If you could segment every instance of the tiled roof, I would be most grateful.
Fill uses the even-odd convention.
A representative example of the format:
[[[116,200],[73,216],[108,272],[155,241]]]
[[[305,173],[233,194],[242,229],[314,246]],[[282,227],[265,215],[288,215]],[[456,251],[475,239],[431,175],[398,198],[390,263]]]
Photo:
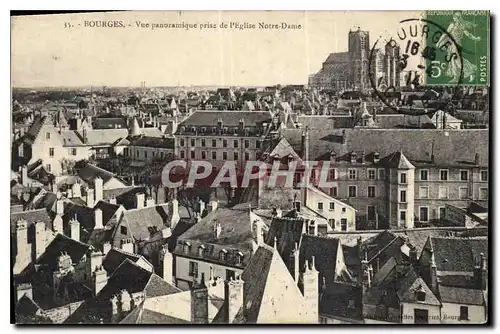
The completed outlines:
[[[320,275],[326,279],[327,283],[332,281],[336,278],[337,260],[340,240],[334,238],[318,237],[310,235],[303,235],[300,245],[300,251],[299,260],[300,272],[305,271],[305,262],[309,261],[310,264],[313,256],[315,267],[320,273]]]
[[[52,241],[47,247],[45,251],[38,260],[36,264],[44,265],[48,266],[54,272],[57,268],[57,259],[63,252],[68,254],[71,258],[73,263],[79,263],[81,259],[86,253],[89,249],[90,246],[70,238],[64,235],[59,233]]]
[[[397,292],[398,297],[401,302],[415,303],[424,303],[429,305],[433,305],[440,306],[441,304],[437,297],[434,294],[421,277],[418,276],[412,268],[399,282],[399,288]],[[417,299],[417,291],[425,292],[425,300],[421,301]]]
[[[102,220],[104,227],[108,223],[110,219],[114,216],[116,212],[120,207],[119,205],[110,203],[105,201],[100,201],[94,205],[94,211],[98,208],[102,210]]]
[[[445,237],[430,237],[430,242],[431,242],[438,271],[471,272],[473,271],[475,265],[479,262],[481,252],[488,258],[488,239],[483,237],[471,238]]]
[[[112,117],[114,118],[107,117],[104,117],[100,118],[94,118],[93,121],[93,128],[96,129],[106,129],[123,128],[127,129],[127,122],[126,118],[122,117]]]
[[[110,275],[127,259],[128,259],[135,263],[142,257],[136,254],[129,253],[116,248],[111,248],[105,256],[102,263],[104,268]]]
[[[349,60],[349,52],[337,52],[335,53],[330,53],[326,60],[324,61],[327,63],[332,62],[336,63],[343,62],[348,62]]]
[[[42,208],[42,209],[33,210],[11,213],[10,217],[11,229],[11,233],[15,233],[16,229],[16,224],[18,220],[26,220],[28,226],[35,223],[40,221],[46,223],[46,226],[49,226],[52,221],[46,209]]]
[[[94,130],[87,130],[86,132],[87,142],[84,144],[82,132],[69,130],[67,131],[61,131],[61,135],[63,142],[64,146],[96,146],[105,145],[103,146],[111,145],[123,138],[126,138],[128,135],[128,129],[98,129]]]
[[[440,294],[441,300],[444,303],[464,304],[471,305],[484,305],[484,298],[483,291],[478,289],[465,288],[457,287],[445,286],[439,285],[438,289]]]
[[[162,231],[165,226],[170,222],[167,203],[162,205],[159,205],[124,211],[121,219],[120,220],[120,224],[126,224],[129,228],[135,240],[143,240],[149,238],[151,234],[150,227],[156,227],[158,231]]]
[[[321,291],[319,302],[319,310],[320,314],[325,314],[331,316],[338,317],[361,320],[362,318],[362,300],[361,296],[362,292],[360,287],[356,285],[333,282],[331,284],[327,285],[325,290]],[[354,307],[351,307],[352,303],[354,303]]]
[[[145,136],[140,136],[136,137],[129,137],[128,139],[130,143],[130,146],[151,147],[174,149],[175,143],[175,142],[174,138],[149,137]]]
[[[232,209],[220,208],[211,212],[179,237],[175,252],[182,256],[183,252],[183,242],[189,241],[191,244],[191,251],[187,256],[194,257],[198,257],[198,247],[204,244],[205,248],[203,258],[209,258],[219,262],[220,253],[223,249],[227,251],[225,263],[231,266],[245,267],[248,262],[251,255],[253,241],[252,224],[249,211],[248,209]],[[221,232],[217,239],[214,233],[214,228],[218,223],[221,227]],[[238,251],[243,254],[242,264],[237,264],[236,260]]]
[[[217,125],[217,120],[222,118],[223,126],[238,126],[241,119],[245,121],[245,126],[255,126],[259,123],[270,122],[272,116],[270,112],[266,111],[197,111],[182,122],[179,126],[208,126],[212,127]]]
[[[430,129],[349,129],[339,130],[327,130],[310,131],[310,160],[324,160],[329,158],[332,151],[336,152],[337,157],[348,155],[352,152],[365,152],[368,160],[372,152],[378,152],[381,159],[395,152],[402,151],[411,163],[416,166],[420,165],[461,166],[475,166],[475,155],[478,154],[480,166],[488,166],[489,130],[456,130],[438,131]],[[301,152],[301,129],[286,129],[282,132],[287,139],[297,152]],[[343,132],[345,136],[345,144],[341,144]],[[431,156],[434,152],[434,164],[431,163]]]
[[[98,177],[99,177],[103,180],[103,184],[104,184],[110,180],[111,178],[115,177],[115,174],[89,163],[87,163],[84,167],[79,170],[78,175],[81,178],[88,184],[93,186],[94,184],[94,180]]]
[[[400,128],[423,128],[434,129],[435,127],[428,115],[421,115],[417,116],[404,114],[384,114],[376,116],[376,127],[379,127],[383,129]]]
[[[136,193],[146,193],[147,191],[146,187],[140,186],[130,186],[126,187],[113,189],[103,189],[103,199],[108,200],[116,197],[116,203],[123,206],[127,209],[132,209],[136,208],[136,196],[135,198]]]
[[[272,218],[270,227],[266,237],[266,243],[271,246],[274,246],[275,238],[277,243],[276,247],[286,265],[289,264],[291,252],[300,244],[304,222],[303,218],[289,218],[285,217],[283,218]]]

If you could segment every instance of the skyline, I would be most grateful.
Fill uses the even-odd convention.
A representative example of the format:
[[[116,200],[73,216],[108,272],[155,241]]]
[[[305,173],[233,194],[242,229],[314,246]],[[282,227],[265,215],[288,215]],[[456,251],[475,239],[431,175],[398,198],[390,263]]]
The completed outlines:
[[[27,17],[15,17],[11,19],[12,37],[11,81],[12,87],[21,88],[106,86],[113,87],[138,87],[143,80],[150,87],[207,86],[265,86],[279,84],[307,84],[308,76],[321,68],[322,63],[330,53],[347,51],[347,36],[350,29],[360,28],[370,32],[371,45],[379,35],[395,34],[400,20],[410,17],[417,17],[422,13],[418,11],[409,12],[397,11],[384,13],[384,20],[380,20],[380,12],[308,12],[304,11],[274,12],[269,11],[233,12],[208,11],[204,12],[121,12],[51,15]],[[204,30],[152,29],[135,27],[135,21],[147,22],[204,23],[238,22],[243,24],[276,23],[286,22],[295,25],[301,25],[303,29],[281,30],[236,30],[222,29]],[[92,20],[121,21],[132,25],[124,29],[116,28],[83,28],[75,25]],[[64,29],[64,21],[73,24],[74,28]]]

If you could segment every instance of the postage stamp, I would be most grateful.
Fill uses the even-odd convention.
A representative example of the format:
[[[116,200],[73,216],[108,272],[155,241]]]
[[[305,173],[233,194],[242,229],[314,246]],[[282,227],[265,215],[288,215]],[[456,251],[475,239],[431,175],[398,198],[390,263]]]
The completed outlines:
[[[429,26],[429,33],[425,40],[427,45],[435,46],[444,52],[439,53],[434,57],[426,57],[425,84],[430,85],[456,85],[460,80],[465,85],[489,85],[490,81],[489,75],[490,59],[489,51],[490,17],[489,11],[425,11],[425,19],[435,23]],[[439,33],[440,28],[444,28],[448,34]]]

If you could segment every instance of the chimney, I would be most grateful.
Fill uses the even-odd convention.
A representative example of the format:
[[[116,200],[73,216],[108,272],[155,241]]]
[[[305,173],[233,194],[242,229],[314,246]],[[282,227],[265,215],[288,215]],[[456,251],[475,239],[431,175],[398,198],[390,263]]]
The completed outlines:
[[[109,242],[105,242],[103,245],[103,249],[102,253],[104,256],[110,251],[112,247],[111,248],[111,243]]]
[[[62,217],[58,214],[56,214],[52,222],[52,230],[57,233],[63,233],[63,222]]]
[[[306,125],[306,127],[302,132],[302,147],[303,155],[302,159],[305,161],[309,161],[309,129]]]
[[[205,209],[205,203],[201,198],[198,203],[198,213],[199,211],[200,215],[203,214],[203,213]]]
[[[299,253],[298,245],[299,244],[295,243],[295,247],[290,254],[290,270],[291,274],[297,284],[299,281]]]
[[[365,160],[365,151],[362,151],[361,156],[361,162],[363,165],[366,161]]]
[[[129,238],[123,238],[125,239],[121,239],[120,244],[121,242],[121,249],[126,252],[134,254],[134,245],[133,241]]]
[[[99,202],[99,201],[103,200],[103,182],[102,178],[98,177],[97,176],[94,180],[95,198],[95,203]]]
[[[25,295],[31,299],[33,299],[33,294],[32,287],[31,283],[20,283],[16,288],[16,293],[17,291],[16,297],[17,295],[17,301],[18,301]]]
[[[136,208],[139,209],[144,207],[145,203],[145,194],[143,193],[136,193]]]
[[[56,214],[60,216],[63,216],[64,214],[64,204],[63,200],[59,199],[57,199],[56,202]]]
[[[208,290],[205,284],[205,280],[204,273],[201,273],[201,279],[199,283],[195,277],[190,291],[191,297],[191,324],[208,324]]]
[[[477,152],[475,155],[474,161],[476,166],[480,165],[479,164],[479,155]]]
[[[39,221],[35,223],[35,251],[36,259],[37,259],[45,252],[47,245],[47,238],[46,227],[44,222]]]
[[[474,274],[473,272],[474,279],[474,283],[477,289],[486,290],[487,290],[488,271],[486,258],[484,253],[480,253],[480,263],[474,267]]]
[[[81,185],[77,182],[75,182],[72,186],[72,194],[73,198],[80,198],[82,197],[81,190]]]
[[[224,290],[225,315],[224,320],[228,324],[233,322],[239,310],[243,305],[243,292],[244,282],[239,276],[236,280],[230,279],[229,281],[225,281]]]
[[[16,236],[17,256],[24,255],[20,253],[24,253],[25,249],[28,245],[28,225],[26,220],[18,220],[16,224]],[[23,254],[25,255],[29,255],[31,258],[31,254]]]
[[[417,252],[416,247],[415,247],[412,245],[410,245],[409,258],[411,264],[416,265],[418,264]]]
[[[433,250],[431,250],[431,257],[429,274],[430,282],[430,287],[432,291],[436,294],[437,294],[438,283],[437,280],[437,267]]]
[[[70,238],[76,240],[76,241],[80,241],[80,224],[76,218],[76,214],[74,218],[69,222],[70,226]]]
[[[179,221],[180,220],[179,209],[179,204],[177,199],[175,197],[171,202],[172,214],[171,221],[170,223],[172,231],[174,230],[176,225]]]
[[[342,135],[341,142],[343,145],[346,144],[346,130],[342,130]]]
[[[24,166],[21,166],[21,184],[24,186],[28,186],[28,167],[26,165],[22,165]]]
[[[217,223],[214,226],[214,238],[217,239],[219,238],[222,230],[222,228],[219,222],[215,221]]]
[[[168,245],[164,245],[161,251],[159,252],[161,252],[163,256],[162,261],[162,266],[163,280],[171,284],[173,284],[174,280],[173,275],[173,257],[172,253],[170,253],[168,249]]]
[[[132,300],[131,296],[127,290],[123,289],[120,293],[119,308],[121,315],[123,317],[125,312],[129,312],[132,308],[133,298]]]
[[[102,211],[100,208],[96,208],[94,211],[94,219],[95,223],[94,230],[101,229],[105,228],[104,227],[103,224],[103,220]]]
[[[114,196],[110,198],[109,201],[110,204],[115,204],[116,206],[117,202],[116,197],[114,197]]]
[[[309,268],[309,263],[306,259],[305,266],[305,270],[303,274],[303,295],[305,299],[307,314],[310,316],[311,322],[317,322],[319,315],[319,308],[318,301],[319,291],[318,272],[315,267],[315,259],[314,256],[312,256]]]
[[[102,289],[106,285],[108,280],[106,271],[101,264],[93,273],[92,277],[93,285],[93,295],[96,296]]]
[[[95,203],[94,198],[94,190],[92,189],[87,189],[86,196],[86,205],[91,208],[93,208]]]
[[[155,206],[155,201],[153,197],[149,196],[147,197],[149,198],[147,198],[145,203],[146,207],[151,207]]]
[[[282,216],[282,210],[280,208],[276,208],[276,216],[277,218],[281,218]]]

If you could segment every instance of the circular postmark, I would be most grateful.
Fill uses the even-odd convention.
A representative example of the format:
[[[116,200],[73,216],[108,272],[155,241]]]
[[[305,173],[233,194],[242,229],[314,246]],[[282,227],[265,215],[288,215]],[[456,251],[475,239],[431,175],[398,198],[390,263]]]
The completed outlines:
[[[380,48],[383,44],[382,38],[377,39],[370,51],[368,62],[368,73],[370,84],[374,91],[374,96],[383,102],[386,106],[399,113],[414,115],[432,114],[438,110],[447,110],[452,106],[463,79],[463,67],[462,48],[456,41],[453,35],[440,25],[424,18],[412,18],[400,21],[401,25],[396,36],[392,36],[385,40],[385,54],[381,53]],[[426,82],[446,74],[452,78],[445,84],[433,85]],[[415,101],[419,101],[417,106]]]

